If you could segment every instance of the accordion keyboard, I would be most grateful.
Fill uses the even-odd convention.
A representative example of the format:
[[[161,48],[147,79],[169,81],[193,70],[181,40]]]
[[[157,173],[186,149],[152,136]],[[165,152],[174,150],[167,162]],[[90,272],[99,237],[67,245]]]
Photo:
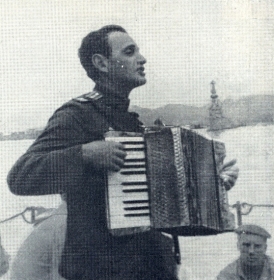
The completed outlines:
[[[150,226],[150,212],[148,188],[146,169],[145,149],[145,145],[143,137],[128,137],[126,138],[112,137],[105,140],[110,141],[114,141],[122,143],[127,154],[123,168],[118,172],[110,172],[108,175],[108,192],[107,196],[109,222],[112,229],[125,228],[137,226]]]

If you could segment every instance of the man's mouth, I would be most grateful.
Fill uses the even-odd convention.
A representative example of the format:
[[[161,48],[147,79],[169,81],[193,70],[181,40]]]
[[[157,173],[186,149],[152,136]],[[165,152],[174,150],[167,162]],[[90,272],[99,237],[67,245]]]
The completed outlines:
[[[249,257],[248,260],[249,262],[253,262],[257,261],[257,258],[255,257]]]
[[[141,67],[137,69],[137,71],[141,76],[145,76],[145,71],[144,73],[145,69],[144,67]]]

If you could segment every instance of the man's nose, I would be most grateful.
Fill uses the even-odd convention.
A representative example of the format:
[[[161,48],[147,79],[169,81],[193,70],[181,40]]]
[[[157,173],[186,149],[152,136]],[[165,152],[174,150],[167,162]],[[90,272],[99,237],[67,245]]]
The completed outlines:
[[[139,52],[138,62],[141,64],[145,64],[147,61],[145,57],[140,53]]]
[[[254,246],[252,244],[249,248],[249,253],[254,253]]]

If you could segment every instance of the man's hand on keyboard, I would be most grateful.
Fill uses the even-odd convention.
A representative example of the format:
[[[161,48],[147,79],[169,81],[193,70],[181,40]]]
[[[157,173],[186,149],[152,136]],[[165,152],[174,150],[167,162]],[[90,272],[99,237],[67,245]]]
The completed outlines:
[[[124,150],[123,144],[117,142],[109,141],[95,141],[82,145],[82,151],[84,162],[92,164],[95,168],[103,168],[112,171],[119,171],[124,164],[124,160],[127,154]]]

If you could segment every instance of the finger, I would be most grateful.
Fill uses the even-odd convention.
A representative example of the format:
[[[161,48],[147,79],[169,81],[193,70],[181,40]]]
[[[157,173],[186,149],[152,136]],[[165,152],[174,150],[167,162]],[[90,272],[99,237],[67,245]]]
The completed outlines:
[[[119,168],[123,167],[124,165],[124,160],[118,157],[115,157],[114,159],[113,157],[112,164],[119,166]]]
[[[236,164],[237,160],[235,159],[232,160],[224,164],[223,165],[221,169],[223,170],[233,166]]]
[[[237,179],[237,178],[229,176],[222,176],[221,179],[224,183],[229,183],[234,185]]]
[[[234,185],[236,181],[236,179],[232,177],[228,177],[225,181],[227,183],[233,184]]]
[[[238,172],[239,170],[238,166],[237,165],[233,165],[233,166],[224,167],[223,170],[224,168],[223,172],[233,171]]]
[[[228,171],[223,171],[220,175],[220,177],[224,176],[225,177],[232,177],[237,178],[238,176],[238,174],[239,172],[235,170],[226,170]]]
[[[116,150],[115,152],[115,156],[120,158],[123,159],[127,156],[127,153],[125,151],[121,150]]]
[[[235,184],[236,183],[236,179],[229,177],[222,179],[223,184],[225,188],[227,191],[231,189]]]
[[[119,142],[115,142],[115,144],[116,148],[120,150],[124,150],[125,148],[123,144]]]
[[[108,147],[114,149],[124,150],[124,145],[122,143],[113,141],[108,141],[104,143],[107,143]]]
[[[235,182],[237,180],[238,176],[230,176],[223,174],[222,175],[221,173],[220,178],[223,182],[234,181]]]
[[[109,170],[112,171],[118,172],[118,171],[122,168],[114,163],[113,163],[109,165]]]
[[[230,182],[225,182],[224,185],[226,191],[228,191],[235,185],[233,184],[228,183]]]

